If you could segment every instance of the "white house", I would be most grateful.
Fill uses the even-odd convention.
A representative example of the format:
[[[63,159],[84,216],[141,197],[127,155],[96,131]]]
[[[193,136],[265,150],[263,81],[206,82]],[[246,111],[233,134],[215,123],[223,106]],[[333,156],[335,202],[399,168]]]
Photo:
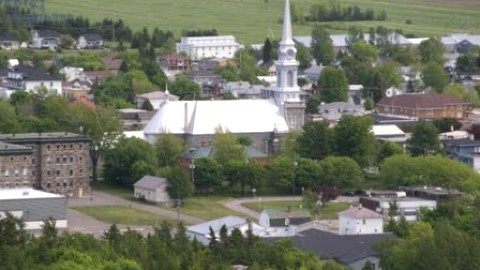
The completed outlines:
[[[280,230],[285,232],[284,235],[295,235],[297,232],[297,226],[307,223],[311,221],[311,217],[309,212],[305,210],[293,209],[266,209],[261,212],[258,222],[260,226],[266,228],[269,234],[273,234],[280,235],[276,230]]]
[[[51,217],[56,221],[56,228],[67,228],[67,200],[65,196],[46,192],[29,188],[16,188],[14,189],[0,189],[0,219],[4,218],[8,212],[18,218],[22,218],[25,224],[27,230],[37,230],[42,228],[43,222],[45,219]]]
[[[101,36],[97,34],[85,34],[81,36],[80,36],[78,40],[77,49],[98,49],[103,47],[103,40]]]
[[[256,224],[246,219],[235,216],[226,216],[217,219],[208,221],[203,223],[186,227],[186,233],[187,237],[191,240],[195,239],[205,245],[209,245],[211,237],[211,233],[210,229],[212,230],[216,238],[220,238],[220,231],[223,226],[225,226],[227,230],[227,235],[230,235],[234,229],[238,229],[244,236],[249,228],[254,235],[260,236],[264,235],[264,229]]]
[[[342,212],[338,213],[339,219],[339,229],[338,233],[341,235],[369,234],[379,234],[383,233],[383,217],[382,215],[371,210],[365,208],[361,206],[356,207],[352,207]]]
[[[32,48],[39,49],[54,49],[60,45],[60,36],[56,31],[50,30],[38,30],[33,32],[32,37]]]
[[[176,44],[176,53],[185,53],[190,59],[199,60],[199,59],[216,57],[223,58],[233,58],[237,50],[241,48],[240,44],[236,42],[234,36],[228,35],[224,36],[212,36],[190,37],[181,37],[181,42]]]
[[[399,144],[404,145],[408,139],[406,133],[400,129],[397,125],[373,125],[371,129],[371,131],[377,140],[394,142]]]
[[[134,184],[134,196],[135,198],[157,203],[166,203],[170,202],[170,198],[166,190],[167,184],[167,180],[163,178],[146,175],[139,180]]]
[[[9,68],[7,76],[5,80],[6,88],[7,89],[6,94],[9,95],[15,91],[20,90],[24,90],[29,92],[33,92],[38,90],[39,88],[44,87],[48,90],[60,95],[62,94],[62,81],[56,78],[45,71],[39,68],[31,66],[23,65],[16,65]]]

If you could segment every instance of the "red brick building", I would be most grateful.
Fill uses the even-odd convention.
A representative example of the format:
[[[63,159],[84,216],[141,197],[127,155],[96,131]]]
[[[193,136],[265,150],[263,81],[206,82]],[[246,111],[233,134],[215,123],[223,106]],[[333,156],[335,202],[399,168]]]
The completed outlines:
[[[160,65],[166,68],[170,71],[188,71],[190,68],[190,61],[187,57],[180,54],[175,53],[171,53],[164,56],[159,59]]]
[[[378,113],[382,114],[407,117],[421,119],[435,119],[439,118],[450,117],[458,119],[466,118],[470,108],[470,104],[459,100],[456,96],[445,94],[406,94],[404,95],[400,95],[382,98],[377,104]]]

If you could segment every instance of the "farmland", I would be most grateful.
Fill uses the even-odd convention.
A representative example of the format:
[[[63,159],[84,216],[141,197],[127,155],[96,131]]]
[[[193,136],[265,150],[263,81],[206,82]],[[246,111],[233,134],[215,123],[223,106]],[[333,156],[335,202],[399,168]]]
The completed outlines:
[[[105,18],[122,19],[135,30],[146,27],[151,29],[155,27],[164,30],[172,30],[177,37],[183,29],[205,29],[214,28],[218,30],[220,34],[230,34],[236,36],[241,43],[262,43],[267,36],[279,37],[281,29],[280,19],[283,13],[283,0],[133,0],[45,0],[45,9],[47,13],[68,13],[85,16],[93,20],[99,20]],[[333,22],[323,23],[329,28],[331,33],[345,32],[348,27],[355,26],[362,27],[365,31],[370,27],[379,25],[394,29],[401,29],[406,33],[410,33],[421,36],[441,35],[447,33],[480,33],[480,1],[476,0],[336,0],[344,6],[358,5],[362,8],[372,8],[378,12],[385,10],[387,14],[387,20],[382,22],[375,21],[353,22]],[[291,0],[297,9],[307,14],[311,3],[325,3],[329,0]],[[310,35],[312,22],[304,25],[294,24],[293,29],[295,35]]]

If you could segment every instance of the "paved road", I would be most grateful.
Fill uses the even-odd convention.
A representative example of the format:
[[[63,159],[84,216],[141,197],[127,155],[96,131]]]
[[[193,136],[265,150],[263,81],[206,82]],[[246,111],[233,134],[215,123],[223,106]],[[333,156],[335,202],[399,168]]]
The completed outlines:
[[[77,207],[99,205],[117,205],[130,207],[146,211],[161,216],[167,217],[173,219],[177,219],[177,212],[161,208],[154,206],[128,200],[102,192],[96,191],[92,191],[92,197],[74,198],[70,198],[68,202],[68,208]],[[102,235],[103,233],[110,225],[97,220],[89,216],[74,210],[75,209],[68,209],[68,215],[69,231],[77,231],[94,234],[96,236]],[[204,220],[191,216],[186,215],[179,213],[179,219],[189,224],[196,224],[204,222]],[[151,226],[128,226],[129,228],[134,229],[143,233],[146,234],[152,231]],[[127,225],[120,225],[120,229],[126,229]]]

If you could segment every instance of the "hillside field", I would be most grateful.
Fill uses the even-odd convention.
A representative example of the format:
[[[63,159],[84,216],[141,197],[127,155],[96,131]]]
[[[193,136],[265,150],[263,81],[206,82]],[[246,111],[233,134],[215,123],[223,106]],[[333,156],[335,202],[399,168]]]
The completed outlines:
[[[45,13],[68,13],[85,16],[93,20],[99,20],[106,17],[114,19],[121,18],[136,31],[145,26],[151,29],[156,28],[173,31],[177,38],[183,29],[207,29],[214,28],[218,30],[220,34],[234,35],[240,43],[263,43],[266,37],[271,36],[279,38],[281,30],[280,21],[283,15],[283,8],[284,0],[81,0],[45,0]],[[418,36],[436,36],[448,33],[480,33],[480,0],[336,0],[344,6],[351,5],[358,5],[362,8],[373,8],[377,13],[384,9],[387,14],[387,20],[382,22],[375,21],[355,22],[326,22],[332,33],[344,33],[349,26],[361,26],[366,31],[372,26],[380,25],[393,29],[403,29],[404,33],[412,33]],[[326,3],[330,0],[291,0],[297,10],[302,10],[307,14],[311,3]],[[312,23],[308,23],[304,25],[294,24],[293,29],[295,35],[310,35]],[[411,23],[407,24],[408,19]]]

